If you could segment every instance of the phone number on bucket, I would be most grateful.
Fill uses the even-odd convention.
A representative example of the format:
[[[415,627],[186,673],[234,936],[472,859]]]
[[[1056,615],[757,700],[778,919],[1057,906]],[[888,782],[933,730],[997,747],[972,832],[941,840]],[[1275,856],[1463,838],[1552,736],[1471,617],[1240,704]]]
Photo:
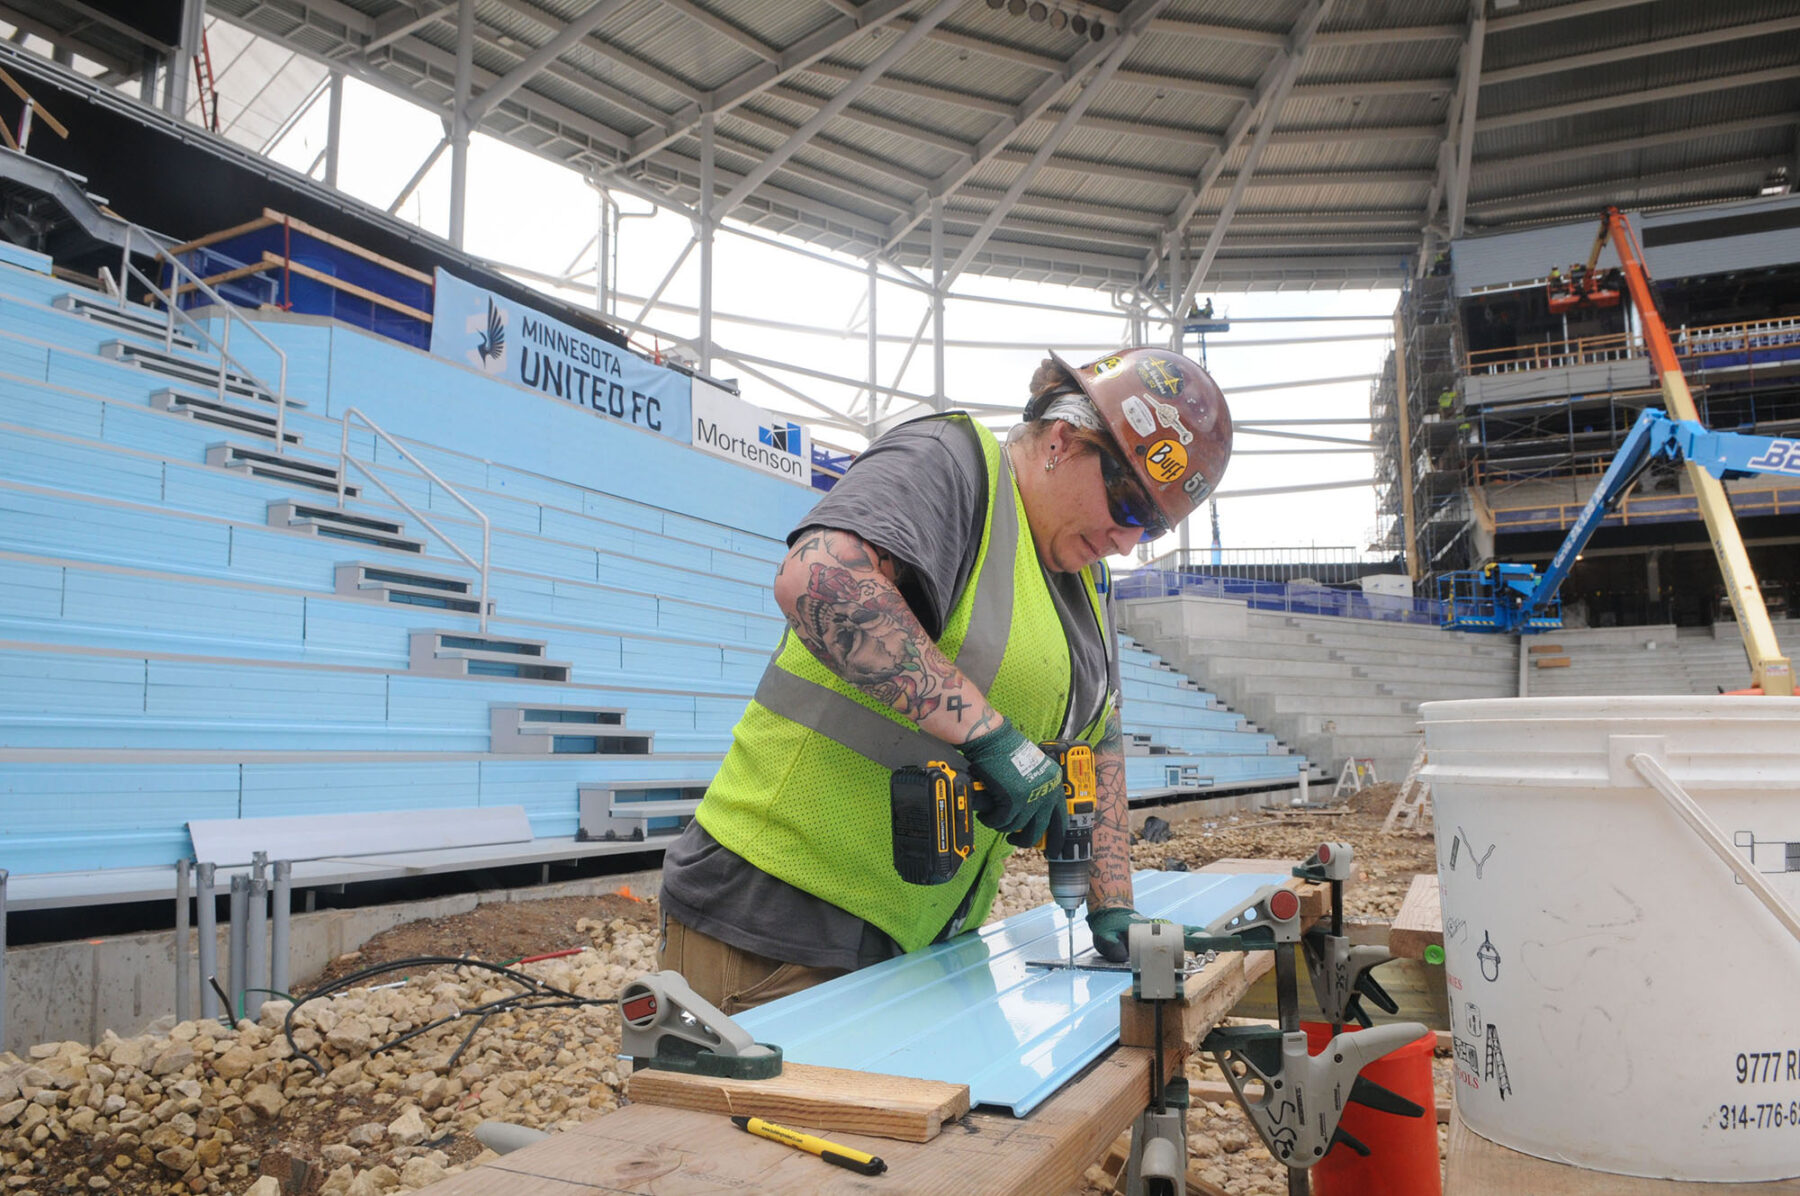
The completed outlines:
[[[1719,1107],[1718,1127],[1725,1130],[1744,1129],[1800,1128],[1800,1101],[1732,1105],[1723,1103]]]

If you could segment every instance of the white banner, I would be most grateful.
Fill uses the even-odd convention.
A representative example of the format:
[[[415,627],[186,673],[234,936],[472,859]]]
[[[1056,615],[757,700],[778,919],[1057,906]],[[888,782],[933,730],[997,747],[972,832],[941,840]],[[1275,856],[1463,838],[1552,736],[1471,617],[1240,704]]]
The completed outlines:
[[[437,269],[436,273],[431,353],[675,440],[684,442],[689,431],[688,381],[685,375],[650,363],[595,336]]]
[[[811,444],[808,430],[784,416],[767,412],[698,377],[692,379],[692,442],[695,447],[716,456],[743,464],[778,478],[804,486],[811,486]]]

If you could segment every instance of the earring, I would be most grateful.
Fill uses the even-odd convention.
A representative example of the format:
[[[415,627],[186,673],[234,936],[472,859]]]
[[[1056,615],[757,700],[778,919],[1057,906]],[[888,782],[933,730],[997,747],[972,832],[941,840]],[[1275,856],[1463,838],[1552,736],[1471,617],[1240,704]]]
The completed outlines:
[[[1047,472],[1053,471],[1056,467],[1059,459],[1053,456],[1045,460],[1044,469]]]

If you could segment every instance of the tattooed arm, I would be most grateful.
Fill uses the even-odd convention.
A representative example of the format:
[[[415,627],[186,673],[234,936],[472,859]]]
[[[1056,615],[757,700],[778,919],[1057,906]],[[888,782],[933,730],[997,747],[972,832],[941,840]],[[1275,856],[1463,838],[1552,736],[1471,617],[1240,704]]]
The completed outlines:
[[[897,572],[905,566],[883,550],[846,531],[810,527],[796,541],[779,568],[773,587],[778,604],[798,638],[828,669],[918,724],[923,731],[956,745],[1000,725],[1001,716],[928,635],[896,586]]]
[[[1116,706],[1108,719],[1102,738],[1095,751],[1096,777],[1096,817],[1092,840],[1092,865],[1088,901],[1090,911],[1118,907],[1131,908],[1134,902],[1131,874],[1130,841],[1124,755],[1120,713]]]

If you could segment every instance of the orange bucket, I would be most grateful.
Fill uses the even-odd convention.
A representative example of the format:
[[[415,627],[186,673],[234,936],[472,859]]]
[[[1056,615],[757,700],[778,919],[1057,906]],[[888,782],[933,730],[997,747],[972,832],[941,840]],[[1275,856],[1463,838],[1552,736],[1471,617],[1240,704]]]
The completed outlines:
[[[1339,1125],[1371,1150],[1366,1158],[1346,1145],[1337,1145],[1309,1171],[1315,1196],[1441,1196],[1442,1186],[1432,1060],[1437,1036],[1429,1031],[1419,1039],[1364,1067],[1361,1075],[1425,1109],[1423,1117],[1411,1118],[1382,1112],[1354,1103],[1346,1107]],[[1331,1027],[1325,1023],[1303,1022],[1310,1054],[1320,1054],[1332,1039]]]

